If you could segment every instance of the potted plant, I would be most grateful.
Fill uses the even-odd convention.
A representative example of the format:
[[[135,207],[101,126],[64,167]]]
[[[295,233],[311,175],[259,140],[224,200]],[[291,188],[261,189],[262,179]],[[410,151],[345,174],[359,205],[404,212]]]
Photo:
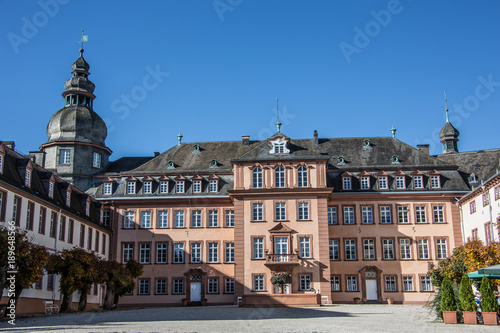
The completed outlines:
[[[387,304],[391,305],[391,303],[392,305],[394,301],[392,297],[388,297],[387,300]]]
[[[281,293],[285,292],[283,290],[284,285],[292,283],[292,279],[291,275],[285,272],[277,272],[279,273],[274,273],[272,277],[271,278],[271,282],[273,286],[278,285],[280,292]]]
[[[361,299],[359,297],[355,297],[353,298],[354,304],[360,304],[361,303]]]
[[[483,318],[484,325],[497,325],[497,319],[498,305],[491,287],[491,284],[488,278],[484,276],[482,279],[480,289],[482,299],[481,300],[481,306]]]
[[[471,283],[470,279],[466,273],[461,280],[459,292],[460,298],[460,304],[463,314],[464,324],[473,324],[473,325],[477,324],[477,318],[476,314],[477,310],[477,306],[473,292]]]
[[[446,324],[457,324],[457,305],[455,299],[454,292],[451,283],[449,279],[445,277],[443,280],[441,287],[442,289],[442,294],[440,304],[441,309],[443,313],[443,319]]]

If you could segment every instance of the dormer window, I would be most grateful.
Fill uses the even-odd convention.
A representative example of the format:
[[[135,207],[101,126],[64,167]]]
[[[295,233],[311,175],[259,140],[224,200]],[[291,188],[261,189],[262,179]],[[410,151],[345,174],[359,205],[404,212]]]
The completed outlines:
[[[282,138],[279,138],[271,142],[272,146],[272,148],[270,152],[272,154],[279,154],[290,153],[290,150],[286,147],[287,143],[287,141]]]
[[[473,172],[470,176],[470,182],[477,182],[477,178],[475,174]]]
[[[168,181],[160,181],[160,186],[159,184],[160,190],[160,192],[161,194],[168,193]]]
[[[49,183],[48,196],[51,198],[53,198],[54,190],[54,182],[51,180]]]
[[[66,206],[68,206],[69,208],[71,201],[71,187],[69,187],[66,193]]]
[[[438,175],[431,175],[430,178],[431,188],[439,188],[441,187],[440,182],[440,176]]]
[[[342,189],[345,190],[352,190],[352,174],[349,172],[345,172],[341,175],[342,181]]]
[[[90,198],[88,198],[86,202],[86,206],[85,213],[88,217],[90,214]]]
[[[26,170],[25,177],[25,186],[27,187],[31,187],[31,170],[27,168]]]
[[[185,184],[184,180],[179,180],[177,181],[176,182],[176,193],[184,193],[184,184]]]
[[[143,186],[143,193],[146,194],[151,194],[152,188],[152,181],[144,181]]]
[[[210,168],[218,168],[218,164],[217,160],[213,159],[212,159],[210,164]]]
[[[263,178],[262,169],[259,167],[255,167],[252,171],[252,182],[253,188],[262,188],[263,186]]]
[[[386,176],[379,176],[378,181],[379,179],[379,189],[388,189],[388,177]]]
[[[392,164],[400,164],[399,157],[398,155],[393,155],[392,158]]]
[[[337,165],[343,165],[347,164],[345,162],[345,158],[343,156],[339,156],[337,160]]]
[[[210,180],[210,192],[217,192],[218,188],[218,181],[214,179],[212,180]]]
[[[368,190],[370,187],[370,180],[368,176],[364,176],[360,178],[361,188],[361,190]]]
[[[414,176],[414,188],[423,188],[423,176]]]
[[[136,184],[135,180],[131,181],[128,181],[127,184],[127,194],[135,194],[136,188]]]
[[[365,139],[363,142],[363,147],[370,147],[370,141],[369,139]]]
[[[168,161],[168,165],[167,169],[175,169],[175,165],[173,161],[169,160],[171,161]]]
[[[104,183],[103,184],[103,195],[111,195],[112,193],[112,183],[108,182]]]
[[[201,180],[193,180],[193,193],[200,193],[201,191]]]
[[[3,172],[4,156],[3,154],[0,154],[0,174],[4,173]]]
[[[200,146],[197,144],[196,143],[193,147],[193,153],[200,153]]]

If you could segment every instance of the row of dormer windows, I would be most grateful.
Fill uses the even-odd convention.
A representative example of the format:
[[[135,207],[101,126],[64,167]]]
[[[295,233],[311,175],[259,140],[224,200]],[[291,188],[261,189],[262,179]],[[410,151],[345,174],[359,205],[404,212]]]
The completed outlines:
[[[138,194],[138,184],[139,180],[133,180],[127,180],[126,185],[125,194]],[[186,180],[176,180],[174,183],[174,192],[180,194],[186,193],[187,187]],[[152,194],[154,190],[153,189],[153,184],[154,180],[142,180],[142,194]],[[158,183],[158,194],[165,194],[169,193],[169,186],[170,180],[160,180]],[[219,183],[218,179],[209,179],[208,184],[208,191],[211,193],[215,193],[219,191]],[[202,193],[202,179],[194,179],[196,180],[191,180],[192,192],[195,193]],[[113,182],[104,182],[102,190],[103,195],[111,195],[113,192]]]
[[[394,188],[402,190],[407,189],[407,175],[397,175],[393,176],[394,180]],[[359,175],[359,188],[362,190],[370,190],[372,186],[371,182],[373,178],[369,175]],[[353,176],[349,174],[341,176],[342,182],[342,190],[353,190]],[[424,189],[425,187],[424,183],[425,181],[424,175],[414,175],[411,180],[414,189]],[[378,184],[377,188],[380,190],[387,190],[390,188],[389,181],[389,176],[385,175],[380,175],[382,176],[377,176]],[[440,175],[429,175],[428,178],[430,188],[435,189],[441,188],[441,180]]]

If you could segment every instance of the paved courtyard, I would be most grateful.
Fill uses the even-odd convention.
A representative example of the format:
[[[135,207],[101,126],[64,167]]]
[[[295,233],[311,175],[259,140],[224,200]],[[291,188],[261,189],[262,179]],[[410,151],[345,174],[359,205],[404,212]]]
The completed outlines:
[[[448,325],[435,321],[433,316],[426,307],[411,305],[335,305],[321,308],[262,308],[258,309],[240,308],[233,306],[193,307],[183,308],[153,308],[129,310],[119,310],[111,312],[92,312],[79,314],[47,315],[24,318],[17,318],[15,327],[0,321],[0,331],[11,332],[159,332],[355,332],[500,332],[499,327],[488,326]]]

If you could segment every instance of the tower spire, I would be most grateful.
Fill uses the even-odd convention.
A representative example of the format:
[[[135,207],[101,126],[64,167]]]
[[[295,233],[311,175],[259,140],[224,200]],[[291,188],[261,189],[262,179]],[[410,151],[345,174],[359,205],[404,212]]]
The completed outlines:
[[[446,89],[444,92],[445,107],[446,117],[446,122],[449,123],[449,110],[447,104],[447,98]]]
[[[84,42],[88,42],[88,35],[84,35],[84,30],[82,30],[82,34],[81,39],[79,42],[76,42],[81,44],[80,53],[82,54],[84,52],[83,48],[83,44]]]
[[[277,120],[276,124],[278,132],[280,133],[280,129],[282,124],[279,120],[279,113],[278,98],[276,98],[277,106]]]

